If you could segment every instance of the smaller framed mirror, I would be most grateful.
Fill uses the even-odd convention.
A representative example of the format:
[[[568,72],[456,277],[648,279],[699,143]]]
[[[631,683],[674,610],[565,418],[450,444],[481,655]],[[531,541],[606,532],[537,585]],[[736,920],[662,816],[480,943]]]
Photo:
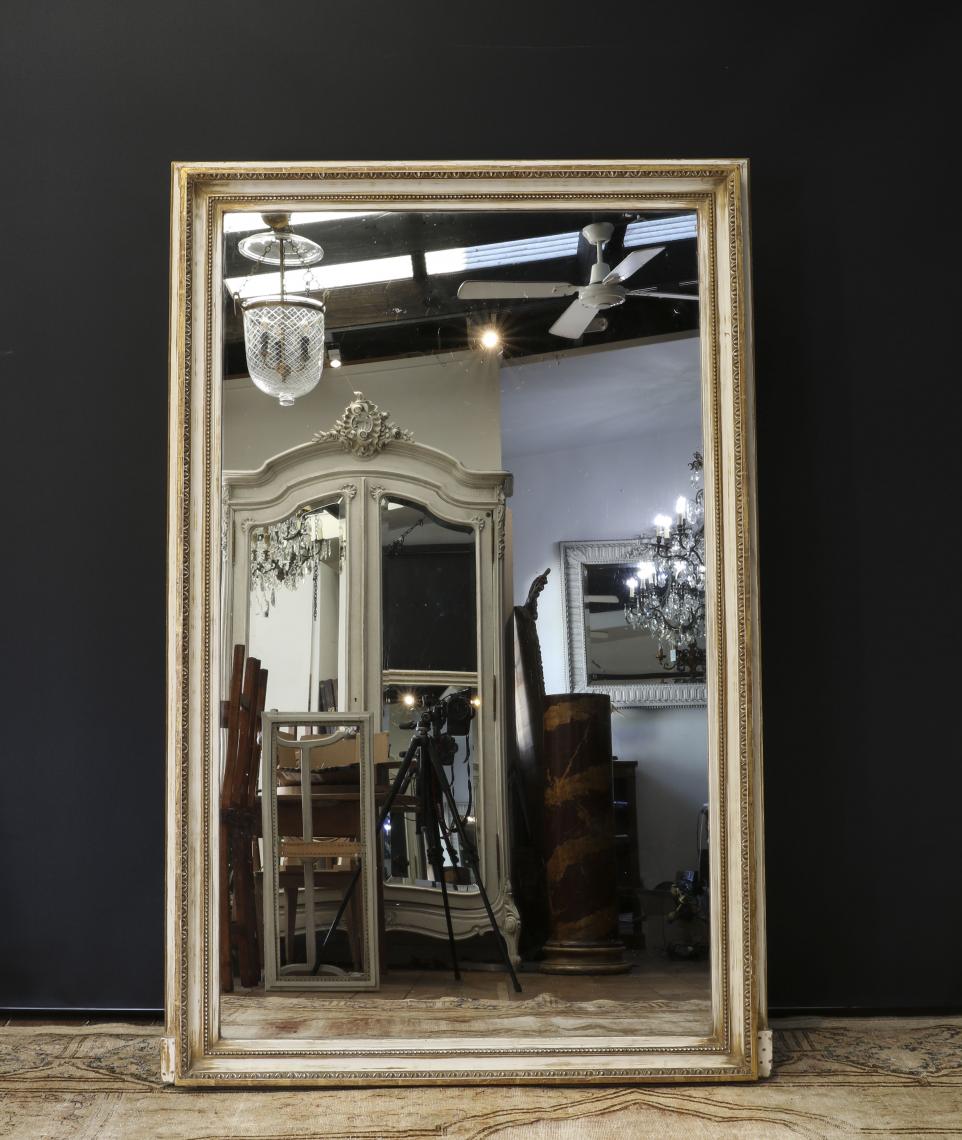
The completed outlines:
[[[380,978],[377,946],[377,861],[372,833],[374,812],[372,769],[377,750],[372,745],[370,714],[271,712],[263,714],[262,774],[264,898],[264,994],[280,990],[376,990]]]
[[[706,587],[703,512],[699,489],[691,500],[679,495],[675,517],[659,516],[657,527],[630,540],[561,542],[567,675],[572,691],[608,694],[615,706],[656,708],[706,706]]]

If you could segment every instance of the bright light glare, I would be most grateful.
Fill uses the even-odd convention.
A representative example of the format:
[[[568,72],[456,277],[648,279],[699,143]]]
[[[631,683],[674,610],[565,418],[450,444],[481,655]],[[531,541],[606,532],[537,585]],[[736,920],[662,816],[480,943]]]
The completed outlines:
[[[500,346],[501,342],[501,337],[497,329],[492,327],[484,330],[480,337],[480,345],[486,349],[494,349]]]
[[[416,703],[416,698],[414,694],[406,693],[402,697],[402,703],[409,708],[413,707]]]
[[[481,700],[479,696],[475,696],[471,698],[470,702],[473,707],[478,708],[481,706]]]
[[[224,215],[224,233],[236,233],[266,231],[267,227],[260,212],[235,212]],[[326,212],[301,212],[291,214],[291,226],[296,227],[302,225],[371,216],[375,211],[328,211]]]
[[[681,515],[685,515],[687,512],[687,499],[683,496],[679,496],[677,500],[676,499],[675,510],[676,514]]]
[[[697,220],[694,214],[670,218],[657,218],[638,221],[627,225],[624,241],[625,248],[633,248],[638,246],[659,245],[672,241],[697,237]]]
[[[576,254],[580,235],[577,231],[567,233],[459,248],[425,252],[425,265],[428,273],[432,275],[467,271],[514,264],[571,257]]]
[[[292,294],[321,291],[359,285],[413,278],[412,258],[408,255],[285,271],[285,292]],[[224,284],[231,295],[244,299],[280,294],[280,273],[257,273],[249,276],[227,278]]]
[[[672,524],[672,520],[668,515],[660,514],[654,517],[653,524],[656,528],[663,529],[669,529]]]

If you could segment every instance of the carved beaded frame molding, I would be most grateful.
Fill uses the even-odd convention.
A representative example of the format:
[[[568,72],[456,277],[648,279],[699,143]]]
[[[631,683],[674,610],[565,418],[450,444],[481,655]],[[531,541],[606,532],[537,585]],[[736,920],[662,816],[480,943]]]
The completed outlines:
[[[768,1032],[765,1026],[761,771],[753,406],[746,161],[597,161],[429,163],[175,164],[172,169],[169,502],[168,527],[168,754],[166,880],[166,1033],[163,1051],[164,1079],[183,1085],[563,1084],[752,1079],[767,1071]],[[712,556],[708,682],[712,921],[712,1027],[707,1036],[399,1039],[390,1041],[221,1038],[215,919],[218,913],[216,752],[221,570],[221,276],[219,247],[225,210],[337,209],[353,209],[689,209],[697,212],[704,423],[707,540]]]
[[[605,565],[629,563],[637,558],[637,539],[624,541],[560,542],[563,599],[564,641],[566,660],[566,673],[571,691],[607,694],[615,707],[644,707],[654,709],[706,706],[707,700],[707,687],[706,683],[675,678],[669,673],[657,679],[606,683],[588,680],[587,624],[584,599],[583,570],[586,565]]]

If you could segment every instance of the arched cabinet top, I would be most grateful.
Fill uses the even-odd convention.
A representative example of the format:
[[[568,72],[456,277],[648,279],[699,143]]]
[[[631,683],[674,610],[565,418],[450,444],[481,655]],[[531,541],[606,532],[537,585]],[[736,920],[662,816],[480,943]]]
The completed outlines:
[[[247,471],[224,471],[223,480],[227,502],[233,507],[266,507],[283,501],[299,488],[316,494],[320,487],[344,490],[352,478],[366,478],[373,487],[381,477],[396,486],[398,480],[433,491],[447,502],[472,507],[493,503],[513,493],[512,475],[504,471],[479,471],[468,469],[448,453],[413,440],[409,434],[386,420],[387,415],[357,392],[354,399],[330,431],[318,432],[314,438],[268,459],[259,469]],[[374,431],[365,432],[360,442],[350,428],[352,412],[356,419],[360,408],[368,425],[374,423]],[[339,489],[332,485],[340,481],[344,484]]]

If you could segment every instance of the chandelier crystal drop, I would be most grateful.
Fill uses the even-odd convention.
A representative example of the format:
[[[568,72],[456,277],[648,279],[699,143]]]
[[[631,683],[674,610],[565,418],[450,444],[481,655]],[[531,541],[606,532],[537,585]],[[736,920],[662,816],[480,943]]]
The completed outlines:
[[[315,576],[319,563],[338,565],[342,554],[340,539],[323,537],[323,516],[317,512],[311,513],[304,511],[280,522],[255,529],[251,536],[250,580],[252,597],[256,599],[259,612],[266,618],[276,603],[276,592],[280,587],[294,591],[303,579]]]
[[[706,569],[705,560],[703,458],[697,451],[689,464],[694,493],[691,497],[679,496],[675,506],[675,517],[659,514],[654,521],[654,532],[640,535],[630,557],[639,559],[634,574],[626,579],[625,620],[630,629],[647,631],[659,644],[657,659],[665,670],[688,674],[704,674],[706,665],[705,637],[706,629]]]
[[[289,214],[264,215],[264,221],[272,227],[270,232],[255,234],[240,240],[237,250],[253,262],[279,267],[280,293],[241,301],[246,355],[251,381],[262,391],[277,398],[281,406],[291,406],[296,399],[312,391],[319,382],[323,368],[325,349],[325,309],[322,303],[309,297],[289,296],[285,290],[285,270],[292,267],[308,267],[322,260],[324,250],[315,242],[291,231]]]

